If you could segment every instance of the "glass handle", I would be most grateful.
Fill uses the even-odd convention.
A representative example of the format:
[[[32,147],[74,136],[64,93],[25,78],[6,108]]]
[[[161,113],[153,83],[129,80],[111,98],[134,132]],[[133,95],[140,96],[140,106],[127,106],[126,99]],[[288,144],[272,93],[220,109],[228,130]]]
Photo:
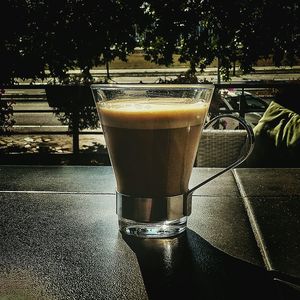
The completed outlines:
[[[246,140],[246,144],[248,148],[236,161],[221,171],[200,183],[194,187],[187,191],[187,197],[191,196],[193,192],[210,181],[231,169],[238,166],[239,165],[247,159],[251,153],[254,147],[254,133],[251,126],[247,124],[247,122],[243,119],[239,117],[233,115],[227,114],[223,114],[225,115],[220,115],[215,117],[207,123],[204,127],[204,129],[208,128],[209,126],[219,119],[226,117],[227,118],[231,118],[237,120],[243,127],[246,130],[247,134]]]

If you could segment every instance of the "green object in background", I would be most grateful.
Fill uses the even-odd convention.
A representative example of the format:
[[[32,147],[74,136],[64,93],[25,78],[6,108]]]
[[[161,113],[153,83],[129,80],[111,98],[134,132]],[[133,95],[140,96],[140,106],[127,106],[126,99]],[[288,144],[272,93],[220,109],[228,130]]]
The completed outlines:
[[[254,129],[255,139],[255,146],[251,155],[243,166],[246,167],[300,167],[300,115],[293,111],[284,107],[276,102],[272,101],[261,119]]]

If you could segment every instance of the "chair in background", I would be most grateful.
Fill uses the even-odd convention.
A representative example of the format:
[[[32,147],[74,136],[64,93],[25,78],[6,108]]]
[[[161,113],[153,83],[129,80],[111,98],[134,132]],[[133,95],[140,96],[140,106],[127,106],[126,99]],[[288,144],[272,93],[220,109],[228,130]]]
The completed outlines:
[[[241,155],[247,134],[245,130],[212,130],[203,130],[195,162],[195,167],[219,167],[223,168],[228,166],[237,160]]]

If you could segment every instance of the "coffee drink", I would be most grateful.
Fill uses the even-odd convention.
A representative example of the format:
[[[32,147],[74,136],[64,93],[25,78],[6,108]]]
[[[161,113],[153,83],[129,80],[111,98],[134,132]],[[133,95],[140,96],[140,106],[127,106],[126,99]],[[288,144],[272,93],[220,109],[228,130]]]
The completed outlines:
[[[146,98],[133,101],[124,99],[98,103],[97,106],[109,153],[117,181],[117,191],[123,194],[140,197],[172,196],[186,193],[200,138],[201,132],[208,108],[208,104],[200,101],[194,102],[190,99],[152,99]]]

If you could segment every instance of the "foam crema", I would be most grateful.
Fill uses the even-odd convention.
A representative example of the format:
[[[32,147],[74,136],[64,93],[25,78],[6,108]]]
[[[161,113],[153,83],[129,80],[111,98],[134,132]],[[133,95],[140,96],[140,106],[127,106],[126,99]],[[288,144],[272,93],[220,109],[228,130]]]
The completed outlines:
[[[191,126],[202,125],[206,116],[208,109],[208,104],[201,101],[184,101],[183,98],[170,100],[162,99],[148,100],[150,99],[140,100],[113,100],[99,103],[97,106],[98,111],[100,115],[102,125],[112,127],[136,129],[158,129],[179,128]]]

